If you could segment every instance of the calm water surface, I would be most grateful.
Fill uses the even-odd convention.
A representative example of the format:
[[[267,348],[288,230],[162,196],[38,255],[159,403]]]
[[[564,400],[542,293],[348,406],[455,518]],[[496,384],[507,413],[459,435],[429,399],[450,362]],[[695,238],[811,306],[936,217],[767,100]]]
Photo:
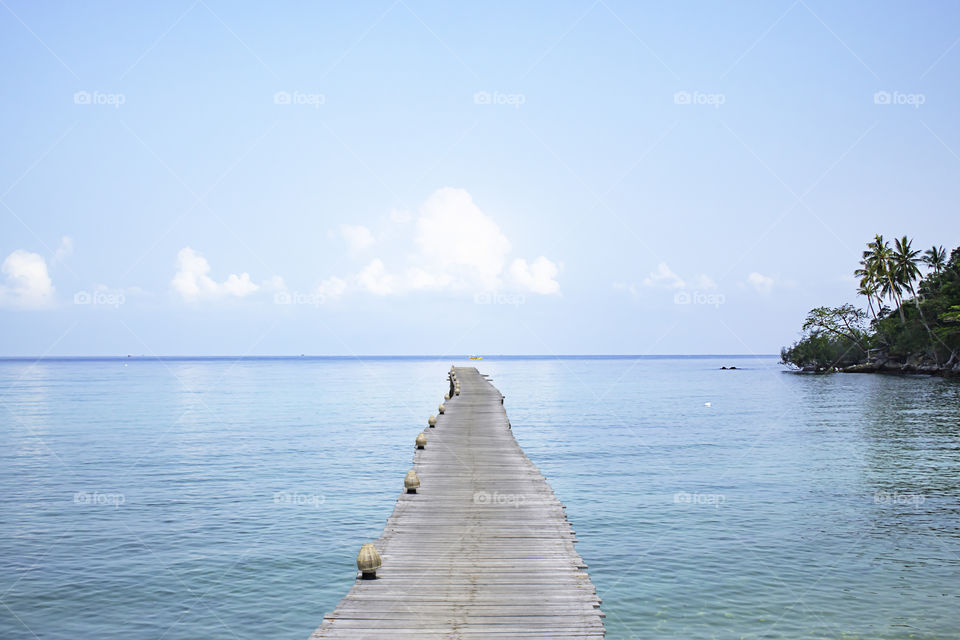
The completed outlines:
[[[565,503],[604,606],[608,638],[959,638],[960,627],[960,381],[863,375],[801,376],[782,373],[773,357],[715,359],[486,359],[475,363],[503,391],[516,437]],[[124,360],[0,362],[0,638],[305,639],[351,587],[358,545],[380,535],[410,465],[412,440],[442,397],[449,360],[401,359]]]

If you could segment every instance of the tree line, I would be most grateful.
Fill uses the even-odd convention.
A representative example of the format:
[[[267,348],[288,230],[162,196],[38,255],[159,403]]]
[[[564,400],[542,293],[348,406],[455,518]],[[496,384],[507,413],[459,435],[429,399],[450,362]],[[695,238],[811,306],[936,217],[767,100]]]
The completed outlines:
[[[911,240],[906,236],[895,238],[892,244],[881,235],[875,235],[862,253],[858,268],[854,272],[859,284],[857,293],[866,300],[866,310],[851,304],[834,307],[817,307],[809,312],[802,326],[802,336],[796,343],[781,350],[781,361],[806,370],[823,371],[846,368],[852,370],[894,369],[898,367],[934,372],[960,370],[960,247],[953,250],[948,258],[944,248],[936,245],[925,251],[913,248]]]

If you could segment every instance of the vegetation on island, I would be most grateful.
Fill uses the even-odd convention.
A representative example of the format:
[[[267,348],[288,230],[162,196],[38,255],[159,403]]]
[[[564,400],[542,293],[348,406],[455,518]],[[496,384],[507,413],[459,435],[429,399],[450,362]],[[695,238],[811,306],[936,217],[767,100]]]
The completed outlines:
[[[806,371],[914,371],[944,374],[960,374],[960,247],[953,250],[948,258],[942,246],[935,246],[925,251],[914,249],[909,237],[896,238],[892,245],[879,234],[867,246],[855,275],[859,281],[857,293],[865,299],[866,309],[850,304],[833,307],[817,307],[809,312],[802,326],[802,336],[796,343],[781,350],[781,361]]]

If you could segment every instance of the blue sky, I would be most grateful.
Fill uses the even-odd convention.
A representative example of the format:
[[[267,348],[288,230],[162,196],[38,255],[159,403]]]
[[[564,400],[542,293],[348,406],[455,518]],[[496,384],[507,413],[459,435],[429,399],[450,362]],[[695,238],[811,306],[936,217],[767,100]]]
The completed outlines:
[[[0,175],[0,355],[251,354],[407,354],[772,353],[793,339],[808,308],[855,300],[853,272],[863,244],[875,233],[911,236],[918,247],[960,245],[960,127],[955,115],[960,96],[960,8],[950,3],[702,2],[435,3],[406,0],[333,5],[297,3],[243,4],[204,0],[155,4],[3,2],[0,11],[0,54],[3,64]]]

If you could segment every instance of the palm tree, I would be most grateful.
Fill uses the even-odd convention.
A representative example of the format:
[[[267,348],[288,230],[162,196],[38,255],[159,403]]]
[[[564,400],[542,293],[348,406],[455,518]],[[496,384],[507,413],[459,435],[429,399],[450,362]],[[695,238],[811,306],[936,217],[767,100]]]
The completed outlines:
[[[857,293],[866,297],[868,302],[868,308],[875,321],[882,308],[882,301],[879,294],[878,278],[872,264],[865,260],[861,260],[861,267],[854,272],[855,276],[860,278],[859,286]],[[877,301],[877,311],[873,310],[873,301],[875,297]]]
[[[867,298],[869,310],[875,321],[878,315],[873,308],[873,298],[877,293],[877,288],[876,284],[866,279],[862,279],[857,292]]]
[[[946,254],[943,247],[934,245],[932,248],[926,251],[921,259],[921,261],[930,266],[938,277],[946,264]]]
[[[920,277],[921,273],[917,265],[920,260],[920,250],[912,250],[911,241],[904,235],[903,237],[895,240],[895,248],[893,254],[893,263],[896,281],[905,284],[910,292],[922,323],[930,337],[935,361],[937,360],[934,334],[926,321],[913,285],[913,281]]]
[[[915,292],[912,284],[921,274],[919,267],[917,265],[919,261],[920,250],[913,250],[911,246],[912,242],[906,235],[901,238],[895,239],[895,248],[892,257],[895,278],[901,285],[905,284],[912,295],[915,297]]]
[[[902,324],[906,324],[905,314],[902,308],[902,284],[897,278],[894,254],[890,247],[888,242],[884,240],[882,235],[876,234],[874,240],[867,245],[868,249],[863,252],[863,260],[866,264],[868,269],[874,272],[880,285],[881,295],[888,297],[897,306]]]

